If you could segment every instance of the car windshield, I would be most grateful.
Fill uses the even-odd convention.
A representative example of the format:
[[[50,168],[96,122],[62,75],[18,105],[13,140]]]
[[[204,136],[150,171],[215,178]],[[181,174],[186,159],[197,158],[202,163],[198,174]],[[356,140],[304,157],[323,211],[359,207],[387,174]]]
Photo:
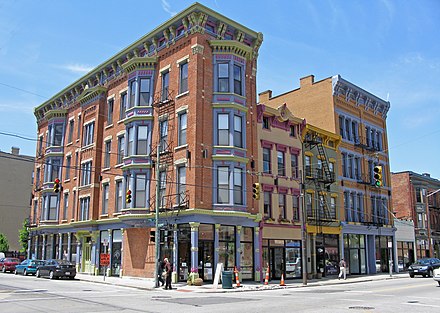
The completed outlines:
[[[415,264],[418,264],[423,265],[430,264],[431,259],[422,259],[418,260]]]
[[[9,259],[4,260],[7,262],[15,262],[20,263],[20,260],[15,258],[11,258]]]
[[[56,262],[60,265],[73,265],[72,263],[66,260],[56,260]]]

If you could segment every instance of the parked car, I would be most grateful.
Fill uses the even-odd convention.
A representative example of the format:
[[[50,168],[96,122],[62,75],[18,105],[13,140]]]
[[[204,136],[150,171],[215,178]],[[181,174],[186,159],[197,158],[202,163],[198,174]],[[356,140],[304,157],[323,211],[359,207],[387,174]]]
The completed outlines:
[[[55,279],[64,277],[68,277],[69,279],[73,279],[76,275],[76,269],[74,264],[70,262],[65,260],[53,259],[49,259],[44,262],[44,264],[38,266],[36,272],[36,277],[48,277],[51,279]]]
[[[20,263],[21,261],[17,258],[5,258],[0,261],[0,267],[2,272],[4,273],[9,271],[10,272],[14,272],[15,270],[16,265]]]
[[[439,268],[440,268],[440,259],[434,258],[423,258],[418,260],[414,263],[410,265],[408,269],[410,277],[412,278],[416,275],[421,275],[424,277],[432,277],[434,269]]]
[[[438,283],[440,287],[440,268],[436,268],[438,269],[434,269],[433,275],[433,279],[438,282]]]
[[[45,264],[43,260],[26,259],[15,267],[15,272],[13,272],[17,275],[22,273],[25,277],[29,274],[34,275],[36,275],[37,266]]]

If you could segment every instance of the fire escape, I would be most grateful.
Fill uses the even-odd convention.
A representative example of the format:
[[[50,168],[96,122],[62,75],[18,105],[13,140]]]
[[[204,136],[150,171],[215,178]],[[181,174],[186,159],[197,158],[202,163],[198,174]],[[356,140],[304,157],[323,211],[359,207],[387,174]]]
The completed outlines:
[[[189,200],[187,192],[177,193],[178,183],[176,180],[176,173],[174,163],[174,157],[173,152],[175,145],[176,114],[175,109],[175,104],[172,92],[167,88],[155,94],[152,105],[155,109],[158,122],[156,127],[157,131],[157,139],[156,143],[151,150],[151,156],[152,164],[156,164],[159,160],[159,172],[156,172],[156,166],[153,167],[154,176],[151,179],[160,184],[159,198],[159,212],[166,218],[177,214],[181,209],[188,208]],[[154,214],[156,207],[156,192],[152,191],[149,201],[150,212]]]
[[[323,146],[321,137],[310,132],[306,134],[303,144],[311,150],[316,147],[321,164],[321,168],[317,168],[313,172],[311,166],[306,166],[305,171],[305,178],[308,185],[313,184],[315,188],[316,193],[318,196],[319,205],[315,207],[315,212],[307,212],[307,220],[308,224],[320,227],[334,223],[336,219],[336,212],[331,210],[330,210],[325,194],[324,196],[325,191],[329,191],[331,184],[335,182],[335,174],[330,170],[326,154]]]

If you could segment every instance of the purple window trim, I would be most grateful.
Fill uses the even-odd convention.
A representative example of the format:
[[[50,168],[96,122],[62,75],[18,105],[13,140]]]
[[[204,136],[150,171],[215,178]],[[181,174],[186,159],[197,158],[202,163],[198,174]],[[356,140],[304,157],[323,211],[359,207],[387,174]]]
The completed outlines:
[[[277,142],[276,146],[276,150],[280,152],[284,152],[284,154],[287,150],[287,146],[282,144],[278,144]]]
[[[284,194],[284,195],[288,194],[289,188],[287,187],[282,186],[278,186],[277,189],[278,193],[280,194]]]
[[[275,143],[265,140],[261,140],[261,146],[264,148],[272,149],[274,144]]]
[[[301,192],[300,189],[296,188],[291,188],[291,192],[292,196],[300,196]]]
[[[264,191],[273,192],[275,188],[275,186],[273,185],[266,184],[262,184],[262,190]]]
[[[300,148],[293,147],[289,147],[290,153],[295,155],[299,155],[300,154],[301,150]]]

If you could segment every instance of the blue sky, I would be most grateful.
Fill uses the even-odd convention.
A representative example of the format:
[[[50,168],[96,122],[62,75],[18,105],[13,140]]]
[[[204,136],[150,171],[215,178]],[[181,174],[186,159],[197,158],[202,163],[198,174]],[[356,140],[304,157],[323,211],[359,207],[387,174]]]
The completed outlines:
[[[391,168],[393,172],[411,170],[419,173],[428,172],[440,180],[440,168],[438,164],[440,123],[440,0],[421,0],[417,1],[391,0],[350,1],[342,0],[287,0],[253,1],[210,0],[199,2],[248,27],[264,34],[264,41],[260,50],[257,79],[257,93],[269,89],[276,95],[299,87],[299,78],[312,74],[319,80],[338,74],[351,82],[391,103],[387,121]],[[181,0],[116,1],[64,0],[0,0],[0,150],[10,152],[11,146],[19,146],[22,154],[35,155],[35,141],[3,134],[10,133],[31,139],[36,138],[36,123],[33,113],[34,108],[80,77],[194,2]]]

